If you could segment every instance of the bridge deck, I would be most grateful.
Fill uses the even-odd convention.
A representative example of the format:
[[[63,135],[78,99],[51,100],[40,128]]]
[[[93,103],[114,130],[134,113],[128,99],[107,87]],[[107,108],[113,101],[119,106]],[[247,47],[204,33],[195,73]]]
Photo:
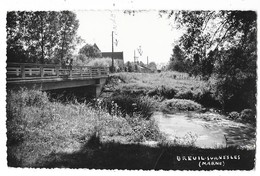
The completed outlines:
[[[7,87],[23,86],[28,87],[32,87],[37,86],[44,90],[53,89],[72,87],[84,86],[89,85],[98,85],[102,82],[104,85],[104,81],[108,76],[109,71],[108,68],[102,67],[77,66],[69,68],[63,68],[59,65],[36,64],[26,63],[7,63]]]

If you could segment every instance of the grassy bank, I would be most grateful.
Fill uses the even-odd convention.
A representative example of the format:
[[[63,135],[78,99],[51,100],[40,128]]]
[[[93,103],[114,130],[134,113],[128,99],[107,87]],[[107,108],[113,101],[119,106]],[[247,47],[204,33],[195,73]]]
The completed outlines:
[[[42,163],[41,159],[56,153],[72,153],[79,150],[85,143],[91,139],[96,138],[103,142],[113,141],[123,143],[133,143],[147,141],[147,140],[158,141],[163,139],[163,138],[153,120],[146,120],[142,118],[137,114],[130,116],[121,117],[119,111],[114,104],[112,111],[115,113],[109,113],[97,102],[94,107],[84,103],[70,103],[50,102],[46,94],[39,91],[31,90],[21,90],[18,92],[8,92],[7,101],[7,130],[8,166],[33,167]]]
[[[112,75],[109,80],[106,88],[113,90],[113,96],[130,95],[134,97],[146,97],[152,101],[153,101],[153,108],[157,110],[167,111],[173,113],[179,111],[187,111],[202,110],[203,107],[210,108],[219,108],[220,104],[214,96],[214,89],[209,82],[201,81],[194,78],[188,77],[188,75],[176,72],[164,72],[160,73],[156,73],[152,74],[146,73],[116,73]],[[175,104],[175,108],[171,106]]]
[[[228,116],[231,120],[235,120],[240,122],[247,123],[255,124],[256,120],[256,112],[251,109],[245,109],[239,112],[235,111],[224,111],[216,92],[215,80],[212,78],[207,81],[200,80],[194,77],[190,77],[185,73],[174,72],[148,73],[131,73],[123,72],[112,74],[109,78],[108,83],[105,88],[113,91],[111,97],[128,95],[128,97],[145,97],[148,103],[153,107],[149,109],[157,110],[169,113],[175,113],[181,111],[199,111],[204,112],[209,110],[222,113]]]

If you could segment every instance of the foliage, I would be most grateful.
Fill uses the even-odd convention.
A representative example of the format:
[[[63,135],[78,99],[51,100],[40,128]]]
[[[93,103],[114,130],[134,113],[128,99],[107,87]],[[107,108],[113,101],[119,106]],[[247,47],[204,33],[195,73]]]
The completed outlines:
[[[231,49],[227,51],[222,51],[219,55],[218,64],[216,68],[217,76],[216,90],[216,94],[222,104],[224,110],[237,110],[239,111],[243,109],[248,108],[255,109],[256,99],[256,53],[254,49],[250,48],[251,51],[247,52],[243,51],[242,46],[238,46]],[[253,45],[257,41],[253,41],[247,46]]]
[[[134,72],[135,70],[135,64],[133,62],[127,61],[125,65],[126,71],[129,72]]]
[[[168,70],[171,70],[181,72],[188,72],[189,70],[188,60],[187,62],[185,59],[184,54],[183,52],[177,44],[173,49],[173,54],[170,60],[170,62],[168,66]]]
[[[124,118],[120,116],[117,108],[113,107],[114,113],[110,115],[99,103],[96,107],[92,107],[84,103],[78,103],[75,100],[74,103],[68,102],[63,104],[55,101],[49,102],[46,93],[34,90],[21,90],[18,92],[9,92],[7,98],[7,142],[8,166],[19,167],[32,167],[38,164],[44,158],[52,154],[63,153],[71,153],[79,151],[89,140],[92,141],[92,145],[98,146],[102,143],[109,141],[114,141],[123,143],[142,142],[145,140],[158,140],[162,137],[155,123],[151,121],[143,119],[137,114],[131,117],[127,116]]]
[[[240,114],[238,112],[234,111],[230,113],[229,113],[228,117],[233,120],[235,120],[239,118]]]
[[[164,112],[171,113],[175,113],[181,111],[197,111],[202,109],[202,106],[199,104],[191,100],[179,99],[172,99],[168,100],[165,100],[161,106],[161,110]]]
[[[155,62],[150,62],[147,67],[153,71],[157,71],[157,66]]]
[[[92,59],[90,59],[86,56],[83,54],[79,54],[75,56],[74,55],[74,60],[73,65],[78,66],[83,66],[87,65],[87,63]]]
[[[255,112],[253,110],[249,109],[243,109],[245,110],[241,111],[240,115],[240,119],[243,121],[248,122],[255,122],[256,120]]]
[[[73,12],[67,11],[62,11],[58,12],[52,11],[11,11],[7,13],[7,24],[6,28],[7,32],[7,62],[17,62],[52,63],[63,63],[65,55],[69,55],[79,39],[76,35],[77,30],[79,25],[76,16]]]
[[[87,58],[94,58],[101,57],[101,52],[99,48],[94,44],[94,45],[89,44],[85,44],[79,51],[79,54],[85,55]]]
[[[178,43],[187,58],[191,60],[191,73],[195,75],[201,75],[206,79],[214,75],[217,81],[215,85],[216,89],[215,95],[218,99],[222,106],[222,109],[226,111],[240,111],[246,108],[255,109],[256,99],[256,38],[256,12],[252,11],[172,11],[167,13],[169,13],[169,17],[175,17],[177,28],[181,28],[185,30]]]
[[[114,103],[117,105],[120,110],[123,116],[129,115],[131,117],[137,114],[141,117],[145,119],[149,119],[151,116],[154,110],[155,106],[155,102],[151,98],[147,97],[134,96],[132,93],[132,95],[128,94],[116,94],[111,97],[107,99],[105,99],[106,109],[107,107],[110,113],[112,112]]]
[[[220,108],[220,104],[214,94],[215,90],[211,83],[203,81],[199,81],[193,77],[189,77],[187,73],[171,72],[163,72],[161,73],[156,73],[152,74],[144,73],[118,73],[113,75],[116,79],[116,77],[124,83],[120,84],[114,84],[113,86],[116,92],[123,94],[132,94],[144,96],[147,95],[152,98],[159,102],[160,102],[166,99],[170,99],[174,98],[179,99],[189,99],[201,104],[206,107],[211,107]]]

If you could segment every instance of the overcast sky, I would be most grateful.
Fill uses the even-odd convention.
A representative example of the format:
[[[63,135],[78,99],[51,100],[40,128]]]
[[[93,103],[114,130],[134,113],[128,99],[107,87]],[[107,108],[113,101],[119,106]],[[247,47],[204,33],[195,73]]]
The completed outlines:
[[[169,26],[170,22],[173,22],[173,19],[161,18],[158,13],[158,11],[144,11],[136,13],[131,15],[123,13],[123,11],[75,11],[80,25],[78,31],[78,35],[82,37],[87,43],[92,44],[96,43],[102,52],[107,52],[112,51],[112,30],[115,34],[114,39],[118,41],[118,46],[114,45],[114,51],[117,52],[123,51],[124,55],[124,61],[133,61],[134,54],[134,50],[136,50],[136,54],[139,58],[138,60],[146,63],[147,55],[149,59],[149,62],[164,63],[168,62],[172,53],[173,44],[175,40],[177,40],[181,33],[177,30],[172,28],[172,24]],[[139,56],[137,49],[141,46],[142,52],[142,56]]]

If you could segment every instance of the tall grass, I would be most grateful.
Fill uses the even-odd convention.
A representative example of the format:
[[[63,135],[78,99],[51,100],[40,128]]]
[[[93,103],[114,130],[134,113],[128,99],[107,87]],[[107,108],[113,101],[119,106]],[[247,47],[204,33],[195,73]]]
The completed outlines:
[[[124,118],[120,116],[119,113],[110,114],[99,105],[92,107],[90,105],[83,103],[70,103],[50,102],[46,94],[42,92],[34,90],[21,90],[17,92],[9,91],[7,97],[7,130],[8,166],[31,167],[36,166],[38,162],[41,162],[41,158],[45,157],[54,153],[72,153],[80,149],[82,145],[88,141],[93,135],[100,139],[100,141],[117,141],[123,143],[140,142],[146,140],[160,140],[162,136],[154,122],[143,119],[137,114],[135,114],[131,117],[127,116]],[[115,113],[117,110],[115,107],[114,109]]]
[[[108,109],[110,113],[114,114],[113,113],[112,111],[115,109],[115,105],[118,110],[117,112],[120,112],[122,116],[126,116],[126,115],[130,116],[134,116],[136,114],[142,118],[145,119],[149,119],[154,111],[158,106],[155,100],[147,96],[137,96],[129,94],[116,94],[112,96],[112,97],[104,99],[105,106],[103,107]]]

